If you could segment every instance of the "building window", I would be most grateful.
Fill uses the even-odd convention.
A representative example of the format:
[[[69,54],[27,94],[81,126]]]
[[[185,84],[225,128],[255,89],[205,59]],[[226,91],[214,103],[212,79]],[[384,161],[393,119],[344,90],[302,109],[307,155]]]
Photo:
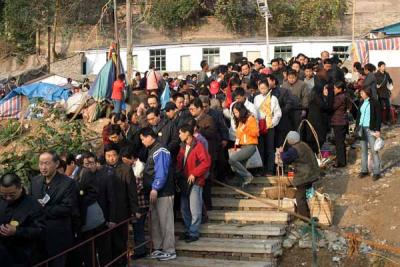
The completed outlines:
[[[220,49],[218,48],[203,48],[203,60],[206,60],[208,63],[210,67],[216,66],[219,65],[220,59]]]
[[[254,62],[257,58],[261,58],[261,54],[260,51],[248,51],[247,53],[247,57],[250,62]]]
[[[190,55],[183,55],[185,56],[181,56],[180,61],[180,70],[183,71],[189,71],[191,70],[190,65]]]
[[[133,70],[137,71],[138,69],[138,55],[133,55],[132,59],[133,63]]]
[[[292,46],[275,46],[274,49],[274,58],[281,58],[285,60],[289,60],[292,56]]]
[[[333,46],[332,53],[332,55],[337,55],[339,59],[343,60],[342,61],[346,60],[349,56],[349,51],[348,53],[349,47],[347,46]]]
[[[153,49],[155,50],[150,50],[150,64],[153,62],[157,70],[165,71],[166,69],[166,50],[164,49]]]

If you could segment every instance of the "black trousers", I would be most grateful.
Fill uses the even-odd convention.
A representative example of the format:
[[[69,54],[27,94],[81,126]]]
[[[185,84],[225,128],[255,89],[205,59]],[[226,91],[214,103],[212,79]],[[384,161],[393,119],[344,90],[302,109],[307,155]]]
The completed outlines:
[[[381,114],[385,114],[382,118],[383,123],[391,123],[391,110],[390,99],[388,98],[379,98],[379,100],[381,107]]]
[[[97,251],[99,258],[99,262],[95,266],[103,266],[111,261],[111,247],[110,238],[109,234],[105,234],[95,240],[95,254]],[[90,242],[80,248],[80,258],[86,266],[93,266],[93,260],[92,262],[93,256],[92,243]],[[82,242],[108,229],[106,225],[104,224],[94,229],[84,232],[80,234],[79,238],[79,242]],[[97,259],[97,257],[94,258]]]
[[[264,172],[268,173],[269,174],[273,174],[274,172],[275,156],[275,130],[273,127],[272,129],[268,129],[267,133],[259,136],[259,142],[258,147],[261,157],[263,161],[264,168]]]
[[[345,166],[347,162],[346,156],[346,152],[345,141],[347,130],[347,125],[342,125],[344,126],[333,126],[335,142],[336,152],[336,164],[339,166]]]
[[[128,226],[129,225],[125,224],[114,229],[111,233],[111,243],[112,259],[114,259],[118,257],[127,250],[128,232]],[[125,266],[127,263],[127,257],[126,255],[122,257],[114,264],[111,266]]]
[[[307,201],[306,196],[306,190],[307,190],[312,187],[312,183],[306,183],[308,184],[304,184],[297,186],[296,187],[297,190],[296,193],[297,213],[308,218],[310,218],[310,212]]]

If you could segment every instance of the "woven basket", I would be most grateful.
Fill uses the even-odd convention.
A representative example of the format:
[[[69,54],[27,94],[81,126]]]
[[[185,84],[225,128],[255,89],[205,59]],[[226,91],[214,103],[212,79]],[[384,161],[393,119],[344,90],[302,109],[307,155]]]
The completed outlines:
[[[333,203],[332,201],[327,194],[323,194],[316,192],[314,196],[310,199],[308,200],[308,204],[310,211],[310,213],[311,217],[315,217],[318,218],[320,224],[327,225],[327,226],[332,225],[333,219]]]
[[[278,187],[274,187],[266,189],[265,190],[266,197],[270,199],[276,200],[280,197],[282,199],[283,198],[295,198],[296,190],[295,188],[289,188],[285,186],[282,186],[280,196],[279,195],[279,189]]]

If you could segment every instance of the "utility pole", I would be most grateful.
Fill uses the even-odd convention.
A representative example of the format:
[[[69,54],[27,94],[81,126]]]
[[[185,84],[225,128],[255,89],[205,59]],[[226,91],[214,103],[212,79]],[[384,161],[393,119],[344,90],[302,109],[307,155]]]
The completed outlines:
[[[115,52],[116,54],[116,65],[117,73],[115,74],[119,75],[120,74],[119,63],[119,49],[120,45],[119,43],[118,26],[117,8],[117,0],[115,0],[113,1],[114,11],[114,35],[116,46]]]
[[[131,0],[126,0],[126,25],[127,45],[127,76],[128,84],[131,84],[132,78],[132,72],[133,58],[132,54],[133,50],[132,43],[132,11]]]
[[[50,73],[51,57],[51,26],[48,26],[47,29],[47,72]]]
[[[269,19],[273,17],[272,16],[268,7],[268,3],[267,0],[256,0],[259,10],[260,14],[265,18],[266,30],[266,50],[265,65],[269,64],[270,60],[269,53],[270,53],[269,48]]]
[[[132,103],[132,70],[133,60],[132,51],[133,53],[132,40],[132,11],[131,0],[126,0],[126,25],[127,45],[127,81],[128,85],[127,87],[128,99],[129,103]]]
[[[356,0],[353,0],[352,20],[352,52],[352,58],[353,64],[355,61],[356,46],[355,41],[355,23],[356,5]]]

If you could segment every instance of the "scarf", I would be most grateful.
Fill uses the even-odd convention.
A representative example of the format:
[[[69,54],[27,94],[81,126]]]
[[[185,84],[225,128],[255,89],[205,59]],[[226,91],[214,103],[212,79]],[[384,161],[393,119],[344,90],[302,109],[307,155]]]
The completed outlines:
[[[266,126],[267,129],[272,128],[272,117],[271,100],[272,96],[271,93],[271,89],[266,96],[260,107],[260,111],[265,114]]]

